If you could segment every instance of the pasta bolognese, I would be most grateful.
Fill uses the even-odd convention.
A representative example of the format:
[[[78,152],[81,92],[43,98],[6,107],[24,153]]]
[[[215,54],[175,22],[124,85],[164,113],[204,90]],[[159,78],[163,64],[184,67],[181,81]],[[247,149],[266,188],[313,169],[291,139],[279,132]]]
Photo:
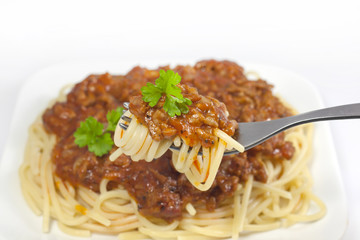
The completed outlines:
[[[60,229],[71,235],[88,236],[93,232],[112,234],[118,234],[119,239],[142,239],[146,238],[163,239],[197,239],[237,237],[242,234],[268,230],[289,226],[297,222],[319,220],[325,213],[325,205],[311,191],[312,182],[307,163],[311,154],[312,126],[308,125],[296,128],[280,134],[260,145],[245,152],[222,158],[214,180],[209,189],[203,192],[195,188],[184,174],[175,170],[171,154],[167,151],[160,157],[152,161],[133,161],[123,153],[111,162],[109,156],[117,150],[113,146],[108,153],[97,152],[108,140],[107,136],[115,134],[109,128],[110,122],[107,114],[140,93],[140,88],[158,78],[160,69],[169,70],[169,66],[154,70],[136,67],[125,75],[113,76],[109,74],[91,75],[83,81],[73,86],[68,94],[61,92],[59,97],[34,123],[29,129],[29,135],[24,160],[19,172],[24,197],[33,211],[43,217],[43,232],[49,232],[51,219],[55,219]],[[180,75],[184,83],[197,89],[200,94],[214,98],[224,103],[231,118],[239,122],[257,121],[280,118],[291,115],[293,110],[280,101],[271,91],[272,86],[261,79],[251,81],[247,78],[243,68],[233,62],[208,60],[199,62],[193,66],[178,66],[172,69]],[[99,133],[92,132],[93,141],[83,137],[82,142],[88,141],[88,147],[80,147],[75,141],[74,133],[83,125],[84,129],[92,124],[98,127]],[[311,208],[312,202],[318,206],[315,212]],[[84,124],[89,117],[95,118],[90,121]]]

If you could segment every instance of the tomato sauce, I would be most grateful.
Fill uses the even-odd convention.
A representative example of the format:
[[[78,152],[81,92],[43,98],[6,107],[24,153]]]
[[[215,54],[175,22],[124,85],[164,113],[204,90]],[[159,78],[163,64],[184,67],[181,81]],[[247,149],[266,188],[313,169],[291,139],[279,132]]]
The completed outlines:
[[[55,167],[55,172],[59,177],[75,186],[82,185],[98,193],[101,180],[105,178],[111,180],[107,188],[112,189],[122,185],[137,202],[140,213],[149,218],[159,218],[169,222],[180,218],[187,203],[191,203],[195,206],[205,205],[209,211],[213,210],[223,201],[233,195],[238,184],[247,180],[251,173],[257,181],[266,182],[267,176],[262,163],[256,156],[260,154],[274,161],[279,161],[290,159],[294,153],[294,149],[290,142],[284,141],[284,133],[279,134],[260,145],[243,153],[224,157],[212,187],[208,191],[202,192],[193,187],[184,175],[177,172],[172,166],[170,152],[151,162],[140,161],[134,162],[124,154],[113,162],[108,160],[109,154],[99,157],[88,151],[86,147],[80,149],[74,142],[73,133],[87,117],[92,116],[106,126],[106,116],[107,112],[120,106],[125,102],[130,102],[130,97],[140,95],[140,88],[148,82],[154,82],[159,75],[158,70],[162,69],[166,70],[170,68],[167,66],[152,70],[136,67],[124,75],[113,76],[107,73],[100,75],[91,75],[81,82],[75,85],[68,95],[65,102],[58,102],[44,112],[42,119],[48,133],[57,135],[57,141],[52,153],[52,160]],[[225,61],[206,60],[197,63],[193,66],[178,66],[172,69],[182,77],[182,83],[197,89],[199,94],[216,99],[225,104],[229,114],[229,118],[239,122],[259,121],[279,118],[291,115],[291,111],[284,106],[272,93],[272,86],[262,80],[250,81],[246,78],[243,68],[233,62]]]

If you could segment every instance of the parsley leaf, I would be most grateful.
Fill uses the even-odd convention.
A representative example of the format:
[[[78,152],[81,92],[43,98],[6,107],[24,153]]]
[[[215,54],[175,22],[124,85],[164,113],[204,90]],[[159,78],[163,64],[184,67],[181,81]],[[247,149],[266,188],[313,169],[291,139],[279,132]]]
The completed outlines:
[[[116,110],[112,110],[109,112],[107,114],[108,125],[106,131],[115,131],[117,124],[119,120],[123,113],[124,108],[120,107],[119,106]]]
[[[85,121],[80,123],[80,127],[78,128],[74,134],[75,139],[75,143],[80,147],[83,147],[92,143],[95,138],[103,133],[103,124],[99,122],[93,117],[88,117]]]
[[[91,116],[85,119],[85,121],[81,122],[80,125],[74,133],[75,141],[74,141],[79,147],[83,147],[87,146],[89,151],[94,153],[96,156],[100,157],[107,153],[111,150],[114,143],[111,137],[110,131],[111,132],[115,131],[116,126],[119,120],[122,115],[124,109],[122,107],[118,107],[116,110],[112,110],[107,113],[108,126],[104,132],[104,125]]]
[[[158,88],[153,84],[148,82],[146,86],[141,88],[143,99],[145,102],[149,102],[150,107],[154,107],[157,103],[161,97],[163,91],[159,88]]]
[[[183,97],[181,93],[181,89],[176,85],[180,83],[181,79],[180,75],[170,70],[167,71],[161,70],[159,71],[160,75],[159,78],[155,80],[155,85],[151,83],[147,83],[147,85],[141,88],[142,95],[144,101],[149,103],[149,106],[154,107],[158,102],[163,95],[165,95],[164,109],[172,118],[176,115],[180,116],[182,114],[186,114],[189,110],[187,106],[192,104],[191,100]]]
[[[105,134],[98,136],[92,140],[95,140],[90,144],[88,146],[89,151],[95,153],[95,155],[100,157],[107,153],[111,150],[114,143],[111,137],[110,133],[105,133]]]

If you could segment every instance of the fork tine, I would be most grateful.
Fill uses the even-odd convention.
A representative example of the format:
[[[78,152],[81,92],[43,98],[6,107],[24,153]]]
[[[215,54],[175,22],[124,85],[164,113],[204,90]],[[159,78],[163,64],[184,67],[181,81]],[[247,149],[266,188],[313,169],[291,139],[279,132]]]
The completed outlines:
[[[123,123],[119,123],[119,125],[122,129],[127,130],[128,127],[129,126]]]
[[[122,115],[121,119],[127,122],[131,122],[132,119],[124,115]]]
[[[125,109],[123,111],[123,116],[122,114],[121,119],[125,121],[126,122],[130,123],[132,119],[131,118],[124,115],[125,112],[128,111],[129,106],[129,102],[124,102],[123,105]],[[128,126],[127,124],[119,122],[118,124],[122,129],[127,130]]]

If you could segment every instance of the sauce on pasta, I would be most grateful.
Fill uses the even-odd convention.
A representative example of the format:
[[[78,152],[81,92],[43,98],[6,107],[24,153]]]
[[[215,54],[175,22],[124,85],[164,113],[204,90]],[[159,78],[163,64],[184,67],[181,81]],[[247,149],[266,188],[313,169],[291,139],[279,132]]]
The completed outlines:
[[[213,98],[199,95],[196,89],[183,84],[177,86],[179,86],[184,96],[192,101],[192,105],[188,106],[189,110],[188,114],[182,114],[179,116],[170,117],[165,111],[163,107],[165,100],[164,96],[161,97],[159,101],[154,107],[150,107],[148,103],[144,102],[141,95],[132,97],[130,99],[129,111],[137,117],[137,119],[141,122],[148,128],[152,139],[159,141],[163,139],[172,139],[176,136],[180,136],[190,147],[200,142],[203,147],[211,147],[214,143],[216,136],[214,136],[214,129],[218,128],[226,133],[230,136],[234,135],[237,124],[237,121],[228,119],[228,113],[224,104]]]
[[[290,159],[294,153],[294,149],[290,142],[285,141],[283,133],[277,135],[266,142],[244,153],[224,157],[214,182],[210,189],[205,192],[200,191],[193,187],[183,174],[178,173],[171,164],[171,155],[167,154],[151,162],[140,161],[134,162],[124,154],[113,162],[108,160],[109,155],[97,157],[85,148],[79,148],[74,142],[73,134],[79,124],[89,116],[93,116],[101,122],[106,123],[106,113],[111,110],[129,101],[131,96],[140,95],[140,88],[148,82],[153,82],[158,76],[158,70],[150,70],[136,66],[128,74],[121,76],[113,76],[109,74],[99,75],[91,75],[76,85],[67,96],[67,101],[56,104],[45,111],[42,117],[46,131],[57,136],[56,144],[52,152],[52,160],[55,166],[55,173],[62,179],[69,182],[74,186],[82,185],[98,193],[101,180],[105,178],[110,180],[108,189],[116,188],[120,183],[136,201],[141,214],[150,218],[159,218],[169,222],[182,218],[182,213],[188,203],[195,205],[205,205],[208,210],[212,211],[222,202],[234,194],[238,183],[246,181],[251,174],[256,181],[266,182],[267,176],[262,163],[256,156],[260,154],[273,161],[279,161]],[[201,95],[212,97],[224,103],[229,113],[229,118],[240,122],[259,121],[279,118],[291,115],[291,111],[286,108],[271,92],[272,86],[262,80],[249,81],[246,77],[242,68],[233,62],[209,60],[199,62],[194,66],[178,66],[172,69],[182,77],[182,83],[196,88]],[[166,70],[170,67],[162,67]]]

